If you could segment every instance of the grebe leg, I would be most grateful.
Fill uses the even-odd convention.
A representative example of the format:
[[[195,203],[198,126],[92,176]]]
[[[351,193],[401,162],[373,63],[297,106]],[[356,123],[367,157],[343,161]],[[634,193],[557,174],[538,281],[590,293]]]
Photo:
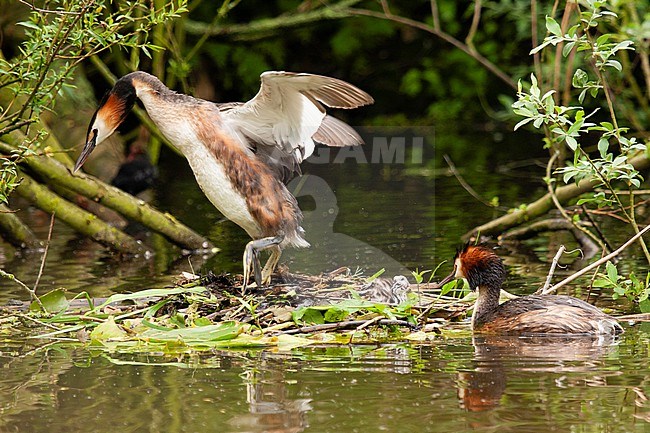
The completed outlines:
[[[263,280],[261,266],[259,260],[259,252],[266,249],[277,246],[283,241],[284,237],[282,236],[278,236],[274,237],[268,237],[250,241],[246,246],[243,256],[243,283],[242,287],[245,291],[252,271],[257,285],[259,287],[269,282]],[[271,260],[275,252],[275,250],[269,260]]]
[[[282,253],[282,249],[277,245],[270,247],[271,251],[270,256],[262,271],[262,284],[266,285],[270,283],[271,277],[278,263]]]

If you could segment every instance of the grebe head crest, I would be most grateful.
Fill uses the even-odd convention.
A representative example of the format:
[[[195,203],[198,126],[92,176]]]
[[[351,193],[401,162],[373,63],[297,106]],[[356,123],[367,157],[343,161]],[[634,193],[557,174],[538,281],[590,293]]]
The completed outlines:
[[[483,245],[471,245],[467,243],[462,248],[458,249],[454,261],[455,277],[467,279],[471,289],[474,290],[481,286],[496,288],[500,289],[506,277],[506,271],[502,261],[491,249]]]
[[[81,167],[97,145],[98,145],[111,135],[124,120],[136,101],[136,92],[132,82],[133,74],[130,74],[118,79],[114,86],[104,97],[100,103],[98,110],[93,115],[88,129],[86,143],[81,153],[76,162],[74,169],[75,173]]]

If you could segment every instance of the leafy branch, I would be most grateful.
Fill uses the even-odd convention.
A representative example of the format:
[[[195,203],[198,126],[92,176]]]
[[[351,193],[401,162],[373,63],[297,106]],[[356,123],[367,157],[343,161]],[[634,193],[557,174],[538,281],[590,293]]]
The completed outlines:
[[[630,190],[641,187],[642,177],[630,162],[630,156],[646,151],[646,146],[640,143],[633,137],[626,137],[629,128],[619,127],[606,76],[609,71],[622,71],[622,64],[616,58],[621,52],[634,49],[632,40],[615,41],[614,35],[606,33],[594,38],[591,33],[603,19],[616,18],[616,13],[603,9],[605,2],[591,0],[586,2],[587,9],[580,12],[580,20],[565,32],[552,17],[545,17],[548,35],[540,45],[531,50],[531,54],[537,54],[547,47],[563,44],[562,55],[567,58],[574,50],[585,54],[585,59],[597,77],[594,81],[590,79],[588,72],[578,68],[573,75],[572,86],[580,91],[578,102],[582,104],[587,94],[596,99],[601,90],[604,92],[610,119],[596,124],[588,121],[598,110],[586,115],[584,106],[566,106],[556,104],[554,97],[556,90],[552,89],[542,94],[537,78],[532,74],[528,91],[523,91],[521,81],[518,87],[518,99],[513,105],[513,112],[525,118],[516,125],[515,130],[531,122],[534,128],[544,128],[549,144],[564,143],[573,153],[573,160],[555,171],[562,176],[565,183],[596,180],[596,184],[604,185],[609,194],[598,193],[591,199],[583,199],[578,203],[593,202],[599,206],[614,204],[638,234],[639,228],[636,222],[633,194],[630,194],[630,209],[624,205],[613,183],[622,183]],[[601,133],[598,143],[598,156],[591,157],[581,143],[585,135],[592,132]],[[649,263],[650,253],[641,238],[640,242]],[[610,142],[619,143],[616,153],[610,150]]]

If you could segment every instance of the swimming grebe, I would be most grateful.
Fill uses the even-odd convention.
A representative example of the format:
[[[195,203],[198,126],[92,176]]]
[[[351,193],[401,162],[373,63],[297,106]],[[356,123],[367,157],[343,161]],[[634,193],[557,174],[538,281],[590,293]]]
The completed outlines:
[[[285,246],[308,247],[301,226],[302,214],[295,199],[283,184],[292,174],[300,172],[299,164],[313,153],[315,142],[337,147],[362,144],[361,138],[350,126],[326,114],[324,106],[349,109],[373,103],[372,97],[356,87],[338,79],[311,74],[269,71],[261,74],[261,88],[253,99],[245,103],[217,104],[171,91],[157,77],[138,70],[121,77],[101,103],[90,123],[86,143],[74,167],[74,172],[79,169],[96,146],[110,136],[123,121],[137,99],[141,101],[150,117],[166,138],[183,153],[187,159],[202,190],[215,207],[226,217],[244,229],[253,240],[247,244],[243,255],[245,288],[252,272],[258,286],[268,284]],[[271,253],[264,269],[260,269],[259,252],[268,249]]]
[[[499,305],[500,290],[506,276],[506,271],[502,261],[493,251],[483,246],[467,245],[455,255],[454,272],[442,282],[457,278],[466,278],[472,290],[479,290],[472,317],[472,330],[479,332],[497,334],[565,334],[608,335],[622,333],[623,329],[617,321],[594,306],[576,298],[560,295],[531,295],[513,299]]]

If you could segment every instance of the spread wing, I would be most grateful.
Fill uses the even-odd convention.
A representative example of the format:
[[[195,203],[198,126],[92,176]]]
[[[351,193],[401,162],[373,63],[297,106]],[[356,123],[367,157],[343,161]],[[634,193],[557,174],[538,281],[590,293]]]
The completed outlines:
[[[299,164],[314,152],[314,141],[331,146],[340,146],[357,145],[364,142],[355,130],[343,122],[326,114],[325,107],[352,109],[375,102],[371,96],[349,83],[333,78],[311,74],[270,71],[261,74],[261,86],[257,96],[245,103],[234,103],[218,104],[225,124],[234,132],[243,143],[253,149],[257,155],[278,172],[284,180],[300,170]]]

